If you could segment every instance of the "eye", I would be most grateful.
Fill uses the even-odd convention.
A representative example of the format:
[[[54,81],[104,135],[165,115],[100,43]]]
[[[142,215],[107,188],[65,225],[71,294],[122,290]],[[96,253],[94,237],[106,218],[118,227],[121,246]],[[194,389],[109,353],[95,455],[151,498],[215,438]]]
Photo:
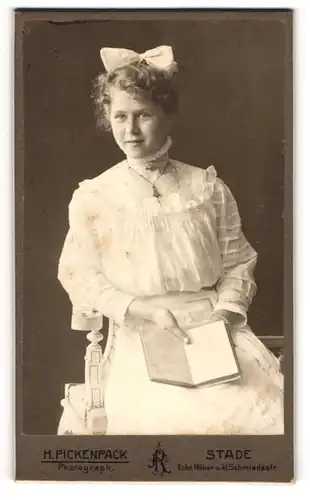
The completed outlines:
[[[114,118],[115,120],[120,122],[126,120],[126,115],[123,113],[116,113],[114,116]]]
[[[146,120],[151,118],[152,116],[150,112],[144,111],[139,114],[141,115],[139,115],[142,120]]]

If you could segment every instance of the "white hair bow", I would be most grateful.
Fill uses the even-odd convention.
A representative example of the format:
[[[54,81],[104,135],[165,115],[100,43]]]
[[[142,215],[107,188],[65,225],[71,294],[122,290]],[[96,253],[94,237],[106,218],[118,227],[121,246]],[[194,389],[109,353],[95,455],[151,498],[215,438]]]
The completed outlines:
[[[128,49],[104,47],[100,51],[100,56],[107,71],[110,72],[117,69],[140,61],[144,61],[151,66],[171,74],[177,71],[177,65],[174,59],[172,48],[173,47],[162,45],[147,51],[141,54],[139,54],[132,50]]]

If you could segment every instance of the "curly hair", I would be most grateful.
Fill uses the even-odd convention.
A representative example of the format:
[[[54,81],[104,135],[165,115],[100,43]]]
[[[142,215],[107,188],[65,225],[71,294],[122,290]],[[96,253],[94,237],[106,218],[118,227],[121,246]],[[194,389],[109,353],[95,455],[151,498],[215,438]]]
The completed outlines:
[[[95,107],[95,114],[98,127],[105,130],[110,130],[109,107],[111,103],[110,90],[113,87],[127,92],[135,96],[149,99],[161,106],[162,110],[169,116],[173,115],[177,112],[178,104],[178,99],[175,84],[175,76],[159,70],[142,61],[137,63],[119,68],[109,73],[103,73],[98,75],[93,83],[93,88],[91,96]]]

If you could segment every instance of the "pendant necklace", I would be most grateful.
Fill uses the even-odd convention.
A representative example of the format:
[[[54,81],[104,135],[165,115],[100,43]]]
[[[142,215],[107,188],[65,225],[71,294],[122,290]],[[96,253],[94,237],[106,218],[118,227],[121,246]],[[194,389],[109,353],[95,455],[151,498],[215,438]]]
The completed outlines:
[[[140,173],[138,172],[128,164],[128,167],[138,175],[150,184],[151,184],[153,191],[153,195],[151,195],[157,199],[159,199],[161,195],[157,189],[155,185],[159,178],[163,176],[166,170],[169,163],[169,161],[167,161],[165,166],[160,174],[156,179],[155,181],[151,181],[146,177]]]
[[[151,168],[155,166],[157,161],[160,164],[163,160],[169,149],[171,147],[172,141],[169,135],[165,143],[155,154],[151,155],[144,159],[144,163]],[[170,163],[168,157],[165,158],[165,163],[164,167],[160,171],[160,175],[153,182],[145,176],[139,172],[131,165],[127,158],[127,164],[129,169],[132,170],[138,175],[150,184],[151,184],[153,191],[153,195],[158,201],[161,195],[155,185],[158,180],[166,171],[167,167]]]

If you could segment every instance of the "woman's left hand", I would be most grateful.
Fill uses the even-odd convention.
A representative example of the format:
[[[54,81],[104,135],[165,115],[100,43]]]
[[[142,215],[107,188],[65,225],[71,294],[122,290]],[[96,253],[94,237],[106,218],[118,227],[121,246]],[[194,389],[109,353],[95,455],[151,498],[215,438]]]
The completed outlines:
[[[209,324],[218,321],[225,321],[229,327],[230,329],[237,325],[239,323],[243,321],[243,316],[239,314],[232,311],[224,310],[217,310],[219,311],[214,311],[214,312],[209,320]]]

